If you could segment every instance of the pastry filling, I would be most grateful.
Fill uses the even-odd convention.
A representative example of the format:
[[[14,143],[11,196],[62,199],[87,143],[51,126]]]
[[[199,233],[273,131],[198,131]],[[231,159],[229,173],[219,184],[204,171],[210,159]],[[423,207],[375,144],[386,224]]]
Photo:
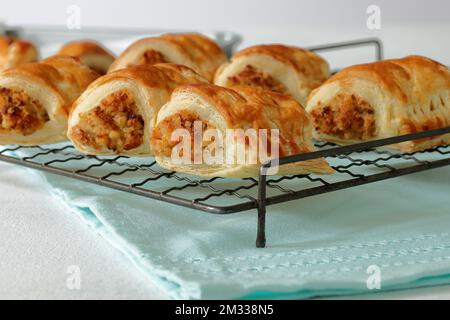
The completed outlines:
[[[180,129],[186,129],[189,133],[191,150],[190,151],[190,159],[194,161],[194,134],[195,122],[197,121],[201,122],[201,132],[203,133],[209,129],[216,129],[210,124],[200,119],[199,116],[194,113],[187,111],[179,111],[179,112],[162,120],[153,131],[152,138],[152,145],[155,155],[165,157],[172,157],[172,149],[177,145],[182,142],[181,139],[176,139],[172,141],[172,136],[175,130]],[[202,141],[202,151],[210,144],[214,141]],[[178,156],[184,159],[183,149],[181,148]]]
[[[261,87],[267,89],[280,93],[287,93],[286,87],[281,83],[268,74],[259,71],[252,66],[248,64],[243,71],[236,75],[228,78],[228,86],[244,85]]]
[[[320,106],[311,112],[312,119],[316,130],[323,134],[336,136],[342,139],[355,140],[366,140],[374,137],[376,133],[375,116],[373,108],[364,100],[354,95],[337,95],[331,102],[324,106]]]
[[[130,93],[124,90],[111,94],[101,101],[99,105],[92,109],[79,115],[79,123],[72,128],[72,136],[81,144],[99,150],[107,149],[119,152],[133,149],[140,146],[143,142],[144,130],[144,121],[142,117],[138,112],[138,109]]]
[[[159,63],[164,63],[168,62],[164,56],[159,52],[155,50],[151,50],[151,49],[145,52],[140,59],[139,63],[137,64],[149,64],[151,65]]]
[[[23,91],[22,90],[0,87],[0,132],[5,133],[12,133],[21,134],[26,136],[32,134],[39,129],[42,128],[49,119],[47,112],[37,100],[32,98]]]

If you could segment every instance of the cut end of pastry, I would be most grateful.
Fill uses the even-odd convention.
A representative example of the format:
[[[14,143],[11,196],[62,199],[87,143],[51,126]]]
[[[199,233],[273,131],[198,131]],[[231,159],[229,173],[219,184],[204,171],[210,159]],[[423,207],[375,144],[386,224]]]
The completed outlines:
[[[364,99],[353,94],[348,95],[340,94],[326,104],[319,103],[310,113],[314,128],[318,132],[327,136],[333,136],[337,137],[341,140],[360,141],[374,139],[376,135],[376,120],[374,108]]]
[[[280,82],[276,80],[270,75],[258,70],[251,65],[247,65],[244,70],[236,75],[227,77],[226,87],[245,86],[251,86],[258,87],[273,91],[278,93],[282,93],[287,94],[288,92],[286,87]]]
[[[330,76],[328,65],[325,61],[315,53],[299,48],[281,45],[257,45],[243,50],[232,57],[231,62],[222,66],[216,73],[214,83],[221,86],[232,87],[238,85],[247,85],[257,87],[261,87],[272,91],[289,95],[301,104],[306,105],[307,97],[311,91],[323,83]]]
[[[240,86],[229,89],[211,85],[198,84],[181,87],[175,90],[170,101],[160,110],[155,128],[152,133],[151,142],[158,163],[164,168],[196,175],[210,177],[214,176],[239,178],[258,176],[261,163],[274,158],[315,151],[311,139],[312,134],[309,120],[303,108],[290,97],[259,88]],[[323,158],[279,167],[278,170],[271,170],[268,174],[330,174],[334,172]]]
[[[147,49],[142,55],[137,63],[129,63],[128,66],[136,65],[154,65],[160,63],[167,63],[169,62],[165,56],[160,52],[153,49]]]
[[[24,136],[30,135],[42,128],[49,119],[47,112],[39,101],[31,97],[21,89],[15,89],[3,87],[0,87],[0,133],[5,134],[16,134]]]
[[[342,144],[349,144],[421,132],[450,126],[450,73],[448,69],[440,64],[427,58],[416,56],[410,56],[402,59],[388,60],[349,67],[340,71],[310,95],[307,108],[313,122],[316,139]],[[389,146],[404,152],[411,152],[420,151],[441,145],[450,144],[450,135],[445,135]]]
[[[122,153],[140,147],[144,141],[144,120],[138,109],[131,93],[126,90],[121,90],[110,94],[106,97],[96,106],[84,112],[78,113],[79,123],[69,129],[69,136],[74,143],[84,149],[91,150],[95,150],[94,153]]]
[[[108,70],[110,66],[115,60],[115,56],[105,48],[96,41],[88,40],[83,40],[79,41],[68,43],[61,48],[58,53],[60,55],[66,55],[78,58],[81,62],[85,64],[95,71],[100,74],[105,74]]]
[[[117,70],[137,65],[152,65],[162,63],[173,63],[188,66],[204,77],[212,82],[215,71],[226,61],[226,56],[223,50],[211,39],[202,35],[194,33],[188,33],[186,34],[168,34],[155,37],[140,39],[129,46],[110,67],[108,71],[109,73]]]
[[[163,105],[168,101],[173,90],[178,86],[191,83],[202,83],[207,81],[189,68],[184,66],[171,64],[158,64],[156,65],[140,65],[118,70],[101,77],[91,85],[75,103],[69,117],[68,136],[78,150],[86,154],[105,155],[152,156],[153,152],[150,142],[150,135],[155,123],[158,112]]]
[[[202,121],[199,115],[194,112],[187,110],[181,110],[176,113],[161,120],[154,129],[152,133],[151,143],[156,156],[167,158],[171,157],[173,150],[181,141],[181,136],[177,139],[171,139],[177,130],[184,130],[192,139],[190,143],[193,146],[194,134],[194,129],[196,122],[200,123],[202,132],[211,129],[217,129],[207,121]],[[179,158],[187,157],[192,161],[194,161],[194,148],[190,148],[190,150],[179,149],[177,154]],[[201,148],[202,153],[208,147],[208,143],[202,143]]]

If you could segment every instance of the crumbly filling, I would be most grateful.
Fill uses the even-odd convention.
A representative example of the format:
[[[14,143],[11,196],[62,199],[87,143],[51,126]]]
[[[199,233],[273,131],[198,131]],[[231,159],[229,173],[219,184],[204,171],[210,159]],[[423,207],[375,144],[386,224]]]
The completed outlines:
[[[354,95],[338,95],[327,105],[319,107],[311,112],[312,119],[316,130],[323,134],[336,136],[342,139],[361,140],[369,139],[374,137],[376,132],[374,109],[364,100]]]
[[[72,128],[72,136],[80,143],[98,150],[110,149],[116,152],[120,152],[133,149],[140,146],[143,142],[144,130],[144,120],[140,114],[133,98],[126,90],[113,93],[102,100],[98,106],[90,110],[79,115],[79,124]]]
[[[191,160],[194,160],[194,125],[195,121],[201,121],[201,127],[202,133],[209,129],[214,129],[214,127],[207,122],[202,120],[194,113],[187,111],[181,111],[166,118],[157,125],[152,134],[152,145],[157,156],[170,157],[172,154],[172,149],[181,142],[181,139],[172,141],[172,135],[175,130],[180,129],[185,129],[189,132],[191,141]],[[202,142],[202,150],[212,143],[214,141]],[[183,149],[180,149],[180,154],[178,155],[180,158],[184,157]]]
[[[0,132],[15,133],[25,135],[29,135],[42,128],[49,119],[47,112],[37,100],[32,98],[23,91],[22,90],[0,87]]]
[[[155,50],[151,50],[151,49],[145,52],[140,59],[139,64],[151,64],[151,65],[159,63],[166,63],[167,61],[165,57],[159,52]]]
[[[287,93],[287,89],[283,84],[276,80],[271,76],[256,69],[252,65],[247,65],[243,71],[236,75],[228,78],[228,86],[243,85],[262,87],[279,93]]]

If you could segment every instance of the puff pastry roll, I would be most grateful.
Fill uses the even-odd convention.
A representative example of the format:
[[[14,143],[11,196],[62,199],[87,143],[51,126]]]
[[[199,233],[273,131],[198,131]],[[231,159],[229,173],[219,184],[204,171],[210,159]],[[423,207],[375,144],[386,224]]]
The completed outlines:
[[[200,34],[193,33],[189,34],[168,34],[157,37],[146,38],[139,40],[128,47],[112,65],[109,71],[113,71],[133,65],[142,64],[171,63],[186,65],[210,81],[212,81],[214,74],[218,67],[226,61],[226,55],[219,45],[209,38]]]
[[[300,105],[290,97],[260,88],[245,86],[240,86],[230,89],[209,84],[181,86],[175,90],[170,100],[159,112],[156,126],[152,134],[152,144],[157,161],[163,167],[171,170],[209,177],[250,177],[258,175],[260,163],[274,157],[273,145],[278,145],[278,150],[275,150],[279,157],[315,151],[312,142],[312,126],[306,113]],[[328,174],[333,172],[324,159],[316,159],[279,167],[279,174],[300,174],[311,173]],[[258,156],[253,163],[249,157],[251,152],[250,148],[240,148],[250,143],[248,137],[238,136],[248,129],[262,130],[266,132],[266,143],[258,144],[258,150],[267,150],[267,158],[262,161]],[[194,143],[189,143],[192,148],[178,149],[181,140],[175,135],[178,129],[188,132],[192,142],[197,134],[195,130],[196,126],[206,135],[208,131],[219,133],[214,139],[207,139],[200,136],[201,142],[195,151]],[[214,154],[219,161],[211,162],[195,160],[195,153],[200,150],[200,154]],[[213,148],[212,141],[226,141],[226,134],[237,134],[231,137],[228,144],[216,144]],[[279,143],[275,143],[274,136],[269,129],[278,129],[278,139]],[[247,161],[239,161],[239,150],[244,150]],[[173,155],[187,158],[187,162],[179,162],[174,160]]]
[[[108,70],[108,69],[115,59],[114,55],[98,43],[94,41],[83,40],[69,43],[65,45],[59,50],[58,54],[72,56],[78,58],[81,62],[85,64],[100,74],[105,74]]]
[[[84,153],[99,155],[112,155],[117,154],[139,156],[152,156],[152,150],[150,143],[150,132],[154,125],[158,111],[169,99],[172,92],[177,86],[193,83],[208,82],[204,78],[185,66],[169,64],[158,64],[156,65],[144,65],[134,66],[116,71],[103,76],[91,84],[88,88],[74,104],[72,112],[69,119],[68,136],[78,150]]]
[[[329,67],[326,61],[316,54],[310,51],[296,47],[280,45],[260,45],[248,48],[233,56],[230,63],[222,65],[217,71],[214,82],[217,85],[228,87],[239,85],[245,85],[262,87],[280,93],[288,94],[304,106],[306,105],[307,97],[311,91],[323,83],[329,76]]]
[[[7,69],[0,73],[0,144],[8,144],[31,145],[51,143],[67,140],[66,136],[68,115],[73,102],[91,82],[97,78],[98,74],[80,62],[75,58],[67,56],[54,56],[39,62],[24,64],[18,67]]]
[[[30,42],[15,38],[4,36],[0,36],[0,71],[9,68],[18,66],[25,63],[37,61],[38,57],[38,51],[34,45]]]
[[[447,67],[432,60],[421,56],[409,56],[402,59],[384,61],[354,66],[344,69],[331,78],[322,86],[314,91],[311,95],[307,106],[307,110],[312,118],[318,139],[334,142],[340,144],[346,144],[407,134],[450,126],[450,72]],[[404,152],[411,152],[427,149],[438,145],[450,143],[450,134],[438,137],[402,143],[393,147]]]

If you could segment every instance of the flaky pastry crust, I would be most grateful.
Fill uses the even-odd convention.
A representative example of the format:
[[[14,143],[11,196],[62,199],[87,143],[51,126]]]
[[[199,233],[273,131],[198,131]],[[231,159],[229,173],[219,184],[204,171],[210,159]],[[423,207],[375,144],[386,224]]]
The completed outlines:
[[[99,155],[112,155],[117,154],[139,156],[149,156],[153,154],[150,142],[150,133],[153,128],[159,109],[168,101],[173,90],[178,86],[193,83],[207,82],[208,81],[189,68],[181,65],[165,64],[157,64],[155,65],[139,65],[121,69],[103,76],[93,82],[75,103],[69,121],[68,136],[78,150],[84,153]]]
[[[327,62],[322,58],[313,52],[297,47],[275,44],[271,45],[258,45],[243,50],[232,57],[231,62],[223,65],[216,72],[214,83],[221,86],[230,87],[237,85],[246,85],[264,87],[280,93],[289,94],[302,105],[306,105],[307,97],[311,91],[323,83],[329,76],[329,68]]]
[[[152,141],[157,161],[162,167],[172,170],[203,176],[240,177],[246,177],[257,176],[261,162],[259,157],[256,163],[241,163],[237,161],[213,165],[204,163],[200,164],[180,164],[174,163],[167,145],[171,139],[170,135],[174,129],[182,129],[192,125],[192,121],[200,121],[205,128],[218,129],[224,136],[227,129],[279,129],[279,146],[278,153],[279,157],[315,151],[311,141],[312,133],[311,124],[307,114],[299,104],[290,97],[260,88],[245,86],[237,86],[232,89],[206,84],[199,84],[180,87],[175,90],[169,102],[160,111],[158,115],[157,124],[152,136]],[[311,173],[328,174],[333,172],[324,159],[317,159],[279,167],[278,174],[296,174]],[[274,141],[269,133],[268,140],[270,146]]]
[[[85,89],[89,84],[97,78],[98,74],[80,62],[75,58],[67,56],[53,56],[39,62],[24,64],[14,68],[7,69],[0,73],[0,95],[2,106],[0,115],[1,119],[0,134],[0,144],[10,144],[29,145],[53,143],[66,140],[67,121],[72,103]],[[27,126],[34,126],[32,130]]]
[[[105,48],[101,45],[95,41],[89,40],[83,40],[79,41],[71,42],[66,44],[59,50],[58,54],[72,56],[77,58],[83,63],[87,65],[94,70],[100,74],[105,74],[108,70],[110,66],[115,60],[115,56]]]
[[[422,56],[409,56],[402,59],[388,60],[367,64],[353,66],[342,70],[327,81],[324,85],[312,92],[307,107],[314,123],[317,138],[341,144],[347,144],[407,134],[450,126],[450,72],[447,67],[437,62]],[[437,137],[403,143],[391,147],[407,152],[411,152],[426,149],[439,145],[450,143],[450,134]]]
[[[218,67],[226,61],[226,57],[224,52],[217,43],[205,36],[195,33],[189,33],[185,34],[167,34],[156,37],[145,38],[137,41],[128,47],[110,67],[109,72],[133,65],[141,64],[172,63],[186,65],[210,81],[212,81],[215,72]]]

